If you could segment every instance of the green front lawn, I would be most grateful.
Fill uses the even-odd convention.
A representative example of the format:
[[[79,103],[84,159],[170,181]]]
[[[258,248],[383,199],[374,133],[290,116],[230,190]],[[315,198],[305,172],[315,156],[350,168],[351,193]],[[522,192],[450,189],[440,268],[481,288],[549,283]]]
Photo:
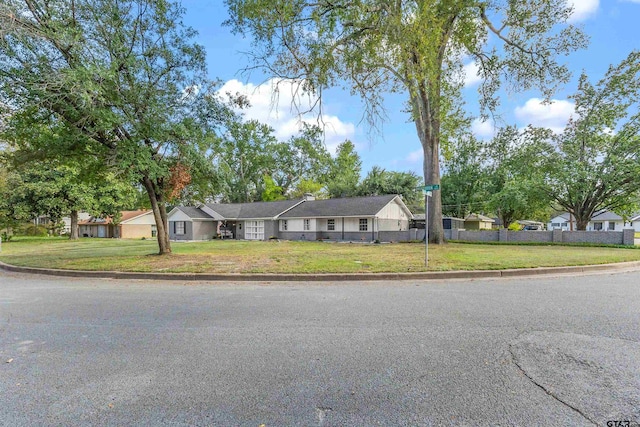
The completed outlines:
[[[383,244],[363,244],[277,241],[263,242],[233,241],[232,240],[188,243],[172,242],[173,254],[168,256],[157,256],[157,243],[152,240],[84,239],[74,242],[60,238],[17,238],[10,242],[3,242],[0,261],[15,265],[63,269],[171,272],[252,273],[346,273],[369,272],[411,272],[424,271],[424,245],[419,243]],[[481,270],[598,264],[640,260],[640,250],[598,247],[485,245],[451,243],[441,246],[429,245],[429,270]]]

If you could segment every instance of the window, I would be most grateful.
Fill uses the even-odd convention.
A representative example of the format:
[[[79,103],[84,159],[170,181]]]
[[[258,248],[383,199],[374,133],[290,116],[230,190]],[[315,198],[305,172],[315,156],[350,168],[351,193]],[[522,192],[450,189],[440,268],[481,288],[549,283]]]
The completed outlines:
[[[309,231],[310,229],[310,219],[304,219],[303,228],[304,231]]]
[[[602,231],[603,227],[603,223],[601,222],[594,222],[593,227],[594,230],[597,231]]]
[[[359,231],[368,231],[368,219],[364,218],[366,219],[359,219]]]
[[[281,220],[281,231],[287,231],[288,229],[288,221],[286,220]]]
[[[175,234],[178,235],[184,235],[185,233],[185,221],[177,221],[173,224],[175,224]]]
[[[250,240],[264,240],[264,220],[259,220],[257,221],[245,221],[245,239]]]
[[[156,225],[151,225],[151,236],[153,237],[157,237],[157,229]]]
[[[327,230],[330,231],[335,231],[335,219],[328,219],[327,222]]]
[[[609,222],[608,225],[608,230],[611,231],[615,231],[615,222]]]
[[[559,223],[552,223],[552,228],[555,229],[561,228],[561,224]]]

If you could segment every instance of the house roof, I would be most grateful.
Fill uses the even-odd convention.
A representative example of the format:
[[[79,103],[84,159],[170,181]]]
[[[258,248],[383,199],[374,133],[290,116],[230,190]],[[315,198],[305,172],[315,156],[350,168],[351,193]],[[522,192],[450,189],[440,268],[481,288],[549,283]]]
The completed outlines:
[[[474,221],[485,222],[489,222],[494,223],[493,219],[480,214],[469,214],[465,219],[465,221],[469,221],[476,222]]]
[[[417,221],[423,221],[426,219],[424,213],[420,213],[418,214],[413,214],[413,219]],[[462,221],[464,221],[465,220],[460,218],[448,216],[443,216],[442,218],[443,220],[448,219]]]
[[[382,196],[354,197],[348,198],[340,198],[321,200],[306,201],[281,215],[281,218],[332,217],[373,216],[398,196],[396,195],[384,195]]]
[[[91,216],[90,218],[78,222],[78,225],[93,225],[91,224],[100,225],[105,225],[112,224],[113,222],[111,217],[103,218],[95,217]]]
[[[152,212],[151,210],[138,210],[134,211],[122,211],[121,214],[121,218],[120,222],[124,222],[138,217],[146,214]]]
[[[186,214],[189,218],[194,219],[207,219],[212,218],[210,215],[200,209],[196,207],[180,206],[178,206],[174,209],[177,209],[181,211]]]
[[[295,206],[301,202],[300,198],[293,200],[288,200],[268,202],[235,203],[231,204],[205,204],[208,208],[214,211],[226,219],[242,219],[265,218],[273,218]]]

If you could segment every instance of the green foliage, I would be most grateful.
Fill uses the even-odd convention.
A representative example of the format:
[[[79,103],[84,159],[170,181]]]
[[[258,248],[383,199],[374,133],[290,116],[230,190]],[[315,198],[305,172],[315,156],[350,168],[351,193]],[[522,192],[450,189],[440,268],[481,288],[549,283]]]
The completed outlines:
[[[307,194],[311,194],[317,199],[323,199],[327,198],[326,192],[323,184],[309,179],[301,179],[298,183],[295,189],[291,193],[292,198],[300,198]]]
[[[359,194],[365,196],[370,196],[392,194],[402,195],[403,201],[412,212],[422,211],[424,205],[422,192],[418,189],[422,180],[418,175],[412,172],[403,172],[387,171],[375,165],[369,172],[362,182],[359,187]]]
[[[262,193],[262,201],[270,201],[285,200],[283,193],[282,187],[276,185],[274,180],[269,176],[264,175],[264,190]]]
[[[586,75],[581,76],[577,93],[572,97],[576,104],[576,114],[562,133],[554,138],[554,149],[549,161],[550,174],[547,183],[547,191],[559,206],[571,213],[576,219],[577,228],[583,231],[594,213],[604,209],[625,213],[634,208],[640,186],[640,51],[634,51],[618,65],[611,66],[603,78],[595,84],[590,83]]]
[[[489,173],[486,167],[489,161],[485,146],[468,131],[456,140],[451,140],[448,149],[444,153],[443,160],[444,172],[441,185],[442,209],[444,214],[458,218],[464,218],[471,213],[484,211],[488,194]]]
[[[507,228],[512,231],[518,231],[522,230],[523,227],[518,223],[516,222],[512,222]]]
[[[358,195],[358,187],[360,179],[361,166],[362,162],[351,141],[346,140],[337,147],[337,154],[331,165],[329,172],[326,186],[329,196],[333,198],[346,197],[350,197]]]
[[[197,169],[211,167],[207,162],[200,161],[207,152],[216,128],[227,112],[214,95],[216,86],[207,81],[204,48],[192,42],[196,32],[182,25],[183,8],[176,3],[164,0],[141,2],[130,0],[25,1],[6,0],[0,10],[0,99],[18,112],[5,134],[11,134],[16,128],[23,136],[31,128],[46,127],[59,129],[62,134],[46,147],[46,151],[94,158],[114,168],[123,182],[137,182],[145,188],[155,213],[163,220],[157,225],[160,253],[170,252],[165,208],[166,196],[174,191],[170,188],[172,167],[186,163],[193,176],[203,176],[208,173]]]
[[[457,0],[425,0],[414,2],[370,0],[357,1],[253,0],[225,0],[231,16],[227,23],[235,32],[253,37],[252,55],[257,66],[265,68],[271,75],[296,79],[304,90],[320,92],[329,87],[341,85],[364,100],[368,122],[374,126],[385,116],[384,103],[386,93],[406,92],[407,106],[424,151],[424,181],[433,184],[440,184],[439,152],[441,139],[445,144],[465,122],[461,113],[460,90],[463,85],[462,60],[469,55],[477,62],[483,82],[479,90],[483,112],[495,109],[498,102],[496,94],[502,81],[507,81],[509,90],[541,89],[547,99],[555,89],[569,79],[568,68],[555,59],[587,44],[581,31],[566,23],[571,11],[564,0],[541,0],[532,2]],[[443,243],[440,192],[431,197],[430,238],[436,243]],[[342,196],[350,187],[339,182],[328,192]]]

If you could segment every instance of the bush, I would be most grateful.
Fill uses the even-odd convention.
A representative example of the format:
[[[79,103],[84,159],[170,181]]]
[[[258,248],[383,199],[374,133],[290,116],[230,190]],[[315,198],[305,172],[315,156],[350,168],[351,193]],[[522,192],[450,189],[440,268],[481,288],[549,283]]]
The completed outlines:
[[[26,236],[43,237],[47,236],[48,235],[48,231],[46,227],[42,226],[38,226],[31,224],[24,226],[21,231],[21,234]]]
[[[508,230],[513,231],[518,231],[522,230],[523,226],[516,222],[514,222],[509,225]]]
[[[13,235],[9,234],[5,231],[3,232],[2,233],[1,238],[2,242],[9,242],[13,237]]]

